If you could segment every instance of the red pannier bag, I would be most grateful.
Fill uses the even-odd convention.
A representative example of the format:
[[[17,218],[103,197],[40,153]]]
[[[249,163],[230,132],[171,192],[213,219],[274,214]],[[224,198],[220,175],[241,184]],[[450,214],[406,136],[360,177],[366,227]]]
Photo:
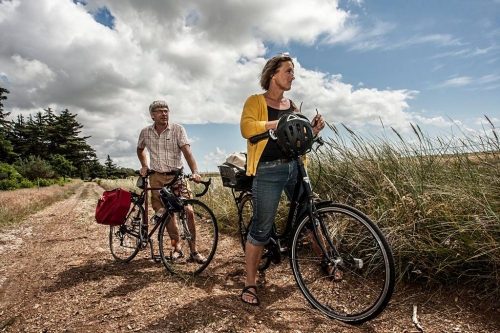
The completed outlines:
[[[132,193],[120,188],[116,188],[116,189],[105,191],[102,196],[98,201],[95,214],[96,223],[113,226],[124,224],[124,222],[131,203],[131,194]]]

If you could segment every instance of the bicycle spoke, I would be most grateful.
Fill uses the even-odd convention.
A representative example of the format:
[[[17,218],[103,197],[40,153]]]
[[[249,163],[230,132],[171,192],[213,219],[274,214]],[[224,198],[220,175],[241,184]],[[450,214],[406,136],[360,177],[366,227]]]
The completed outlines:
[[[195,276],[201,273],[208,265],[211,261],[215,253],[218,239],[218,230],[215,217],[210,209],[203,203],[196,200],[188,200],[184,203],[187,211],[186,216],[189,216],[189,211],[193,211],[193,224],[189,223],[189,219],[182,220],[182,214],[178,212],[170,214],[168,220],[164,222],[160,228],[160,255],[165,266],[171,273],[189,277]],[[182,248],[183,256],[175,259],[172,244],[172,239],[179,240]],[[207,260],[204,263],[196,261],[196,256],[189,255],[195,250]]]
[[[131,207],[123,225],[110,226],[109,237],[109,243],[111,252],[116,261],[121,262],[129,262],[137,255],[140,246],[139,233],[139,229],[144,217],[144,212],[142,207],[135,204],[136,203],[131,203]]]
[[[325,245],[327,251],[325,256],[317,245],[318,241],[307,227],[312,225],[307,218],[300,223],[299,228],[294,237],[292,253],[292,268],[299,287],[311,304],[330,317],[343,321],[353,323],[361,323],[374,317],[384,309],[391,297],[394,286],[394,263],[387,243],[378,229],[368,218],[359,212],[346,206],[331,204],[318,209],[319,218],[324,225],[323,231],[317,233],[326,240]],[[309,233],[309,237],[303,236]]]

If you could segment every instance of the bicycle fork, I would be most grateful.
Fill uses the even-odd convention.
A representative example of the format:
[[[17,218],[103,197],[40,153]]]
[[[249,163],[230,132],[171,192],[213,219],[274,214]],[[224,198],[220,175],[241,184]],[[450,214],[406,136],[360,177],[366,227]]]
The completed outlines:
[[[348,266],[354,269],[361,269],[364,265],[364,261],[360,258],[356,258],[351,256],[344,259],[341,255],[338,248],[333,244],[329,236],[328,237],[328,232],[323,222],[318,219],[319,218],[314,218],[314,238],[313,242],[316,242],[319,247],[320,247],[323,254],[326,265],[343,270],[345,270]],[[322,237],[322,235],[326,235],[326,237]],[[323,242],[319,241],[321,238]],[[327,248],[331,249],[329,252]],[[324,241],[326,238],[326,244]]]
[[[189,229],[187,215],[184,209],[183,211],[179,212],[178,219],[177,224],[178,222],[179,235],[182,240],[186,240],[189,242],[193,239],[192,235]]]

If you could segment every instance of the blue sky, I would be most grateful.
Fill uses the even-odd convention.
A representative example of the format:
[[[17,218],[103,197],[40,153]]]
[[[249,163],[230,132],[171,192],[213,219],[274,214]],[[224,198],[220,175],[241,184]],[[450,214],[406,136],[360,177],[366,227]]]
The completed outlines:
[[[68,108],[84,126],[83,135],[92,136],[89,140],[103,162],[108,154],[121,167],[139,168],[135,149],[139,130],[150,123],[147,109],[150,101],[164,98],[171,107],[171,120],[184,125],[192,142],[192,150],[201,171],[215,171],[231,152],[245,150],[246,144],[239,132],[239,119],[244,101],[249,95],[262,92],[258,84],[260,71],[268,58],[286,51],[295,59],[296,75],[292,90],[285,95],[303,106],[303,113],[310,118],[317,108],[330,124],[344,124],[361,134],[376,135],[382,131],[380,123],[404,133],[411,133],[411,124],[417,124],[426,132],[436,135],[458,129],[467,133],[482,132],[486,114],[498,128],[500,119],[500,0],[407,1],[329,0],[222,1],[210,2],[202,0],[169,1],[95,0],[82,1],[62,0],[2,0],[0,4],[0,30],[3,34],[0,49],[0,86],[10,90],[3,107],[14,119],[19,114],[31,114],[50,107],[57,112]]]

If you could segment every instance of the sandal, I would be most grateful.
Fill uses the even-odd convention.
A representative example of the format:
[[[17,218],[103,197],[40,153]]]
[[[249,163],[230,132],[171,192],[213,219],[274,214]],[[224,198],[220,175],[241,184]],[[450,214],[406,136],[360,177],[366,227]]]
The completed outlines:
[[[188,261],[189,262],[195,262],[198,264],[204,264],[208,261],[207,260],[202,254],[197,251],[191,253],[189,258]],[[198,255],[199,257],[197,258],[196,256]]]
[[[152,258],[156,263],[161,263],[162,261],[161,256],[159,255],[153,255]]]
[[[343,280],[343,270],[340,268],[329,264],[327,261],[323,260],[322,262],[321,260],[321,267],[323,271],[327,276],[331,277],[332,281],[337,282],[339,282]]]
[[[174,250],[170,252],[170,259],[172,262],[176,261],[176,260],[184,257],[182,250],[178,249],[174,249]]]
[[[250,286],[245,286],[242,291],[240,297],[243,303],[245,303],[254,306],[259,306],[260,304],[260,302],[256,294],[257,290],[257,287],[254,285],[248,285]],[[250,302],[246,301],[243,297],[244,293],[245,294],[252,296],[252,301]],[[256,291],[254,292],[250,291],[250,289],[254,289]]]

